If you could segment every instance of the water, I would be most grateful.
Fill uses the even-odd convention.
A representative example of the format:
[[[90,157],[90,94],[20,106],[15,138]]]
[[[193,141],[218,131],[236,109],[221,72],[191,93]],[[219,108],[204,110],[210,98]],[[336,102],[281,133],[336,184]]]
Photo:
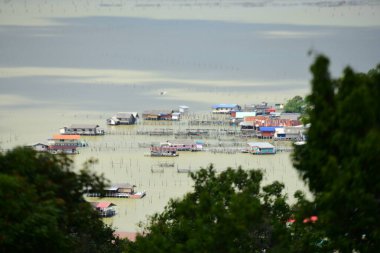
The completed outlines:
[[[292,166],[289,152],[272,156],[254,156],[246,154],[215,154],[207,152],[189,153],[181,152],[179,157],[169,159],[175,161],[175,167],[164,168],[164,173],[151,173],[152,167],[170,158],[153,158],[144,156],[148,149],[138,147],[138,143],[163,142],[169,137],[134,135],[138,128],[188,128],[181,123],[153,126],[144,125],[107,127],[104,120],[119,111],[141,111],[156,109],[178,109],[178,105],[188,105],[192,113],[207,113],[214,103],[237,103],[242,105],[262,102],[279,103],[298,95],[309,93],[309,67],[313,59],[307,51],[322,52],[331,58],[331,71],[334,76],[339,76],[344,66],[351,65],[355,70],[366,72],[380,61],[380,4],[376,1],[257,1],[208,0],[204,1],[126,1],[92,1],[80,0],[74,2],[27,0],[25,1],[3,1],[0,5],[0,147],[4,149],[46,141],[62,127],[76,123],[97,124],[109,131],[119,130],[122,134],[83,138],[91,145],[73,157],[77,171],[88,158],[95,157],[100,161],[90,169],[106,176],[113,183],[128,182],[147,192],[147,196],[141,200],[121,199],[108,199],[118,205],[118,216],[104,220],[121,231],[138,231],[137,223],[157,211],[162,211],[169,199],[179,197],[192,189],[192,182],[186,173],[177,173],[177,168],[195,170],[213,163],[218,171],[241,165],[244,169],[261,168],[265,171],[265,184],[277,180],[284,182],[290,197],[296,189],[306,189]]]
[[[93,165],[90,169],[99,174],[103,174],[113,183],[128,183],[135,184],[138,191],[147,191],[147,196],[142,199],[117,199],[105,198],[104,201],[110,201],[116,204],[118,213],[115,217],[105,219],[105,221],[121,231],[138,231],[138,221],[146,221],[148,215],[161,211],[171,198],[179,198],[192,189],[192,181],[187,173],[178,173],[176,169],[187,169],[195,171],[212,163],[219,172],[229,167],[236,168],[241,165],[244,169],[262,169],[265,173],[264,184],[277,180],[286,183],[286,191],[290,196],[298,189],[306,190],[303,184],[299,179],[291,164],[289,153],[280,153],[273,156],[255,156],[241,153],[233,154],[216,154],[209,152],[180,152],[178,157],[170,158],[166,157],[160,158],[143,156],[149,152],[149,148],[142,148],[137,144],[142,143],[164,142],[175,137],[173,136],[160,136],[136,135],[137,130],[144,129],[171,128],[175,130],[185,129],[191,127],[182,122],[151,122],[130,126],[105,126],[105,120],[108,115],[90,112],[68,113],[47,110],[37,111],[33,108],[20,113],[2,112],[0,127],[1,131],[0,140],[2,148],[11,148],[18,145],[26,145],[45,141],[59,130],[61,126],[82,122],[99,124],[108,132],[114,133],[103,136],[81,137],[89,143],[89,147],[81,148],[79,155],[73,156],[76,171],[81,168],[84,162],[91,158],[96,158],[99,162]],[[159,167],[159,162],[174,162],[174,167]],[[216,143],[215,139],[202,139],[207,143]],[[89,201],[97,201],[97,198],[88,198]],[[241,143],[250,141],[242,138]],[[224,127],[223,129],[227,128],[231,130],[235,127]],[[153,173],[152,169],[157,172],[158,167],[160,172]],[[207,126],[206,128],[219,128]]]

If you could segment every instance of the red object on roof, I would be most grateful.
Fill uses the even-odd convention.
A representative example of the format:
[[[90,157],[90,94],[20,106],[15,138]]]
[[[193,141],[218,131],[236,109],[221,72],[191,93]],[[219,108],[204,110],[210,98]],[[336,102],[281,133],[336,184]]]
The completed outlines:
[[[63,135],[55,134],[57,135],[53,135],[53,139],[58,140],[78,140],[80,139],[80,135]]]
[[[96,206],[96,208],[106,208],[112,205],[115,205],[110,202],[99,202]]]

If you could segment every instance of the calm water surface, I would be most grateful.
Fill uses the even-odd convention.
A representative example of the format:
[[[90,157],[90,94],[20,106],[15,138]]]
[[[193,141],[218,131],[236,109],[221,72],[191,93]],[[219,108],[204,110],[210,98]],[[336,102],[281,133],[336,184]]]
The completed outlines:
[[[98,173],[102,173],[113,183],[131,183],[137,185],[136,190],[143,190],[147,192],[147,196],[142,199],[115,199],[107,198],[102,200],[116,203],[118,212],[115,217],[104,220],[121,231],[138,231],[137,223],[146,220],[148,216],[156,212],[161,212],[170,198],[179,198],[192,189],[192,181],[187,173],[178,173],[177,169],[188,169],[195,171],[212,163],[219,172],[229,167],[236,168],[241,165],[244,169],[261,169],[265,172],[264,183],[268,183],[277,180],[285,183],[287,193],[291,196],[298,189],[306,190],[292,166],[289,153],[281,153],[271,156],[255,156],[241,153],[233,154],[219,154],[208,152],[179,152],[179,156],[174,158],[160,158],[143,156],[148,152],[150,148],[141,148],[138,144],[145,144],[155,142],[162,142],[175,137],[171,136],[157,136],[137,135],[136,130],[143,129],[172,128],[173,130],[190,128],[183,122],[166,123],[160,122],[149,122],[149,125],[141,124],[134,126],[106,126],[105,121],[107,115],[90,112],[72,113],[63,113],[54,111],[29,109],[12,112],[1,112],[0,135],[1,147],[5,149],[20,145],[26,145],[38,142],[46,142],[46,139],[57,133],[60,127],[74,123],[93,123],[101,125],[105,130],[113,134],[94,137],[81,137],[89,143],[89,147],[80,149],[80,154],[73,157],[76,170],[80,169],[85,161],[91,158],[96,158],[98,163],[89,168]],[[162,168],[157,167],[160,162],[174,162],[175,166]],[[207,143],[215,143],[214,139],[202,139]],[[88,198],[89,201],[97,201],[97,198]],[[221,138],[227,140],[227,136]],[[251,140],[240,140],[243,142]]]

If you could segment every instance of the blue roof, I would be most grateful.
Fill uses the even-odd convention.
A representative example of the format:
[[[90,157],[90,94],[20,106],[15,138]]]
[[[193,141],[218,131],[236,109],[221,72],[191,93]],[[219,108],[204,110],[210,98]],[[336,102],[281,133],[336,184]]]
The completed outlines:
[[[259,128],[261,132],[275,132],[275,128],[277,127],[265,127],[263,126]]]
[[[214,109],[219,108],[235,108],[235,107],[239,105],[237,104],[214,104],[216,105],[212,105],[213,110]]]

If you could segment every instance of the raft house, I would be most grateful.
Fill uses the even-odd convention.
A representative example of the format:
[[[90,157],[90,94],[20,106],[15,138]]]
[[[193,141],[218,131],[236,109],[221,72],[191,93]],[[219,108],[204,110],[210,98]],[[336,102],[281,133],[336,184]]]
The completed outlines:
[[[88,146],[88,143],[86,141],[80,140],[80,135],[70,135],[56,134],[50,139],[48,139],[48,143],[49,145],[58,146],[69,146],[84,147]]]
[[[178,156],[177,151],[178,150],[174,147],[171,147],[169,144],[165,143],[157,146],[156,145],[152,145],[150,148],[150,156],[155,157],[174,157]]]
[[[168,145],[166,146],[172,147],[176,149],[176,151],[198,151],[202,150],[203,146],[201,143],[193,140],[169,140],[162,144],[161,145]]]
[[[261,155],[268,154],[275,154],[276,152],[276,147],[271,144],[267,142],[250,142],[248,143],[247,144],[247,152],[253,154]]]
[[[116,205],[110,202],[90,202],[91,206],[98,212],[101,217],[111,217],[115,215],[116,213],[116,208],[115,210]]]
[[[237,104],[214,104],[216,105],[212,105],[212,113],[219,114],[229,114],[233,112],[240,111],[241,111],[241,106]]]
[[[60,134],[65,135],[83,135],[87,136],[104,135],[105,133],[105,131],[104,130],[99,128],[99,125],[93,124],[94,125],[88,124],[74,124],[69,127],[64,127],[60,129]]]
[[[108,119],[106,121],[108,125],[132,125],[136,123],[139,117],[138,113],[136,112],[119,112],[115,114],[115,115]]]
[[[103,194],[90,191],[87,193],[87,197],[105,197],[124,198],[130,198],[137,199],[142,198],[146,195],[145,191],[136,192],[135,189],[136,186],[128,183],[122,183],[118,184],[115,184],[108,187],[104,188],[104,192]]]

